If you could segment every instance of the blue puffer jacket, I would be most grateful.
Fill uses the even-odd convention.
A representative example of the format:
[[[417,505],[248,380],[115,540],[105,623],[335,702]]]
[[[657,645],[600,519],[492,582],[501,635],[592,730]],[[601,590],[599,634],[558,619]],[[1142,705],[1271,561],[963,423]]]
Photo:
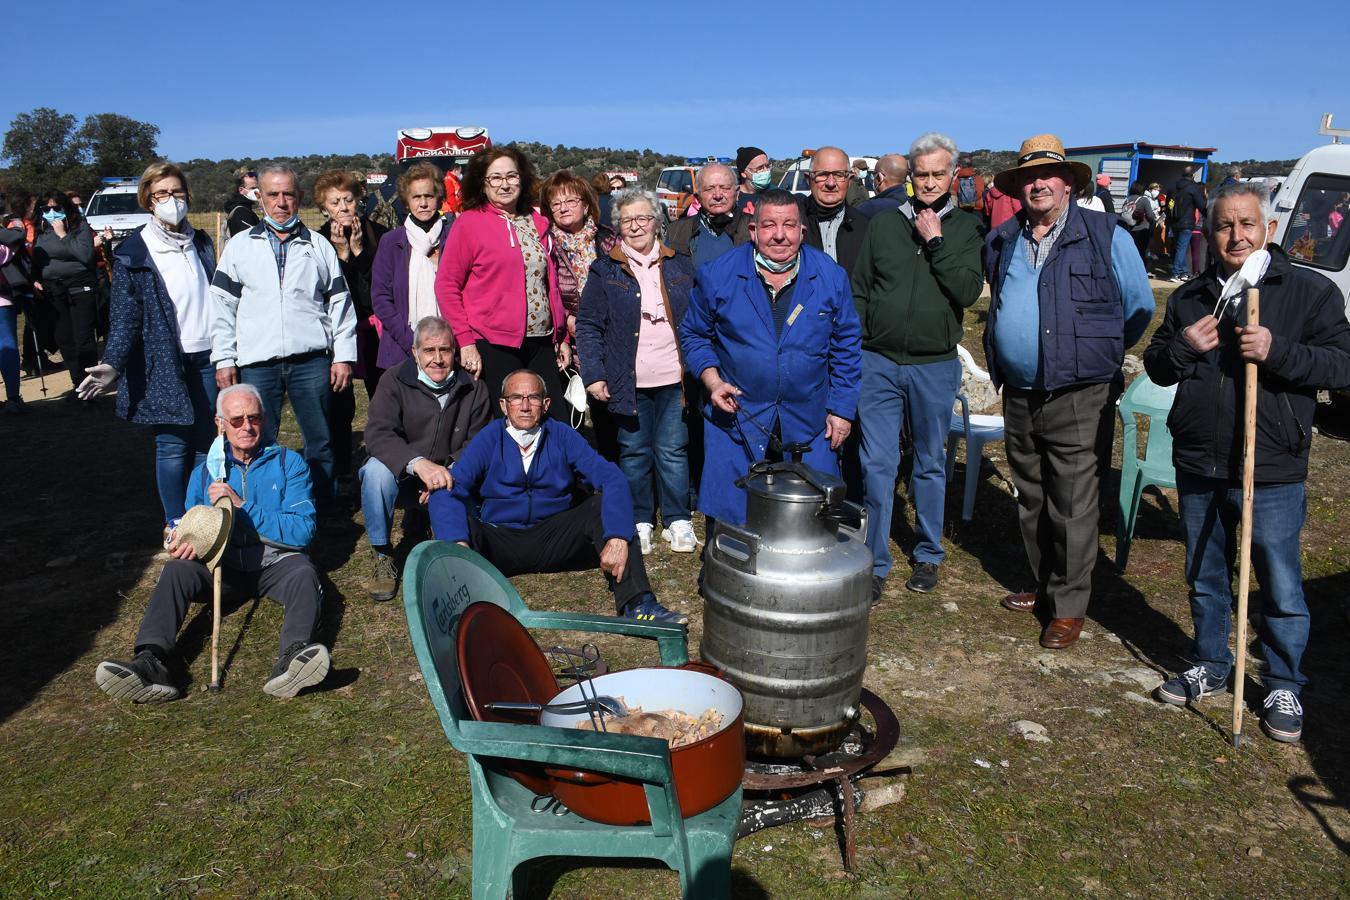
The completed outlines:
[[[266,445],[247,467],[237,462],[228,443],[226,449],[226,482],[244,501],[236,511],[230,546],[223,558],[223,565],[232,569],[256,571],[291,553],[304,551],[312,540],[317,525],[310,469],[301,455],[275,444]],[[208,491],[211,481],[205,463],[193,470],[186,494],[186,507],[209,504]]]
[[[576,335],[581,376],[586,385],[605,380],[610,394],[609,409],[615,414],[629,416],[637,414],[636,374],[637,352],[641,320],[641,297],[637,281],[621,248],[616,245],[607,255],[599,257],[591,266],[577,316]],[[687,310],[694,281],[693,260],[663,245],[661,267],[664,306],[671,327],[676,330],[676,344],[678,349],[678,327]]]
[[[194,413],[183,376],[176,310],[163,281],[152,262],[143,237],[138,230],[123,241],[114,254],[110,316],[110,331],[103,360],[122,375],[118,387],[117,414],[126,420],[142,424],[193,424]],[[194,231],[193,242],[209,282],[215,272],[215,255],[211,240],[203,230]],[[211,303],[209,295],[201,301]]]

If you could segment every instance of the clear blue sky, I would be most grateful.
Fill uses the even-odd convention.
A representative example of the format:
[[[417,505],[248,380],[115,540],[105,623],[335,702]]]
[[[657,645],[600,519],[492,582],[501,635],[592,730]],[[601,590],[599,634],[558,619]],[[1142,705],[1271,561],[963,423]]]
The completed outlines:
[[[174,160],[344,152],[391,152],[399,127],[452,124],[487,125],[494,138],[730,156],[742,143],[762,146],[775,158],[793,157],[803,148],[833,142],[858,155],[906,149],[917,134],[934,129],[949,133],[964,148],[1014,149],[1029,134],[1050,131],[1073,145],[1136,141],[1218,147],[1217,159],[1294,158],[1322,141],[1315,129],[1324,111],[1350,129],[1350,3],[1315,0],[1286,3],[991,3],[762,2],[757,4],[504,2],[237,2],[176,3],[129,0],[115,4],[14,2],[5,14],[8,44],[32,76],[0,93],[0,128],[17,113],[46,105],[77,116],[112,111],[160,126],[160,151]],[[72,27],[67,58],[49,54]]]

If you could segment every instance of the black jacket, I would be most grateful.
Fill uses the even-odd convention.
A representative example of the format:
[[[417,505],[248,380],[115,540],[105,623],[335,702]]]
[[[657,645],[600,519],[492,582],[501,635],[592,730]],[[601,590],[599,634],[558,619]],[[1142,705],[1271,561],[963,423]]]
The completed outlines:
[[[229,236],[231,237],[258,224],[260,220],[254,209],[254,204],[236,191],[229,196],[224,203],[223,210],[226,216],[226,226]]]
[[[384,372],[370,402],[365,436],[366,448],[400,480],[405,477],[407,464],[419,455],[443,466],[458,458],[463,448],[491,419],[491,404],[486,383],[472,378],[460,367],[452,375],[448,401],[443,410],[434,391],[419,380],[416,360],[409,359]]]
[[[378,223],[364,217],[359,220],[363,227],[362,253],[358,256],[351,256],[346,260],[340,260],[340,266],[347,283],[359,321],[366,321],[373,313],[371,298],[371,271],[379,242],[388,230]],[[326,220],[318,232],[326,239],[330,239],[332,222]]]
[[[682,217],[670,223],[667,227],[663,243],[678,253],[687,256],[692,256],[691,240],[699,227],[701,215]],[[733,212],[733,220],[727,227],[735,247],[750,241],[750,216],[738,209]]]
[[[843,220],[840,224],[836,240],[837,261],[851,277],[855,263],[862,248],[867,229],[868,217],[858,210],[845,204],[843,216]],[[823,250],[823,242],[821,237],[818,218],[812,215],[810,206],[805,201],[802,205],[802,219],[804,227],[803,244]]]
[[[1259,322],[1273,333],[1268,358],[1258,366],[1255,481],[1265,483],[1295,483],[1305,480],[1317,389],[1350,387],[1350,326],[1344,313],[1344,299],[1335,285],[1323,276],[1291,264],[1283,251],[1271,244],[1271,264],[1260,286]],[[1234,481],[1241,481],[1245,384],[1244,361],[1238,353],[1232,312],[1220,322],[1220,346],[1200,356],[1186,342],[1181,331],[1213,311],[1219,296],[1214,267],[1176,290],[1168,299],[1164,320],[1143,355],[1148,376],[1160,386],[1179,385],[1167,424],[1173,440],[1173,461],[1179,472]],[[1239,308],[1240,323],[1246,323],[1246,304]]]
[[[1183,225],[1190,229],[1195,227],[1195,212],[1199,211],[1202,225],[1207,211],[1207,203],[1200,185],[1189,178],[1183,178],[1176,184],[1172,197],[1172,228]]]

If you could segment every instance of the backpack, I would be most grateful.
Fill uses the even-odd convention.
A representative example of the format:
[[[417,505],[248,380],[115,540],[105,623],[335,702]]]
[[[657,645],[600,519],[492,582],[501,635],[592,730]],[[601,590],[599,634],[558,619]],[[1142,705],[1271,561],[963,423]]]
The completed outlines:
[[[1135,196],[1131,196],[1125,200],[1120,213],[1120,218],[1123,226],[1131,230],[1138,223],[1140,214],[1136,207],[1139,197]]]
[[[975,177],[971,175],[962,175],[958,177],[957,202],[958,206],[964,208],[973,208],[978,201]]]

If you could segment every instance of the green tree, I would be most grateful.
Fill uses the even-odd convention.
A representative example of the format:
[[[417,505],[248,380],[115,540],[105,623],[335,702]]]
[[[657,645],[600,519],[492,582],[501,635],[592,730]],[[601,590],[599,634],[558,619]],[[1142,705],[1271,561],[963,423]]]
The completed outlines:
[[[83,143],[92,167],[92,175],[96,177],[119,175],[139,175],[147,165],[158,157],[157,142],[160,131],[158,126],[114,113],[100,113],[88,116],[76,136]]]
[[[39,107],[29,112],[16,114],[5,135],[0,155],[10,161],[10,176],[12,181],[34,192],[55,186],[62,187],[83,185],[86,179],[84,165],[85,144],[77,129],[74,115],[59,113],[50,107]]]

